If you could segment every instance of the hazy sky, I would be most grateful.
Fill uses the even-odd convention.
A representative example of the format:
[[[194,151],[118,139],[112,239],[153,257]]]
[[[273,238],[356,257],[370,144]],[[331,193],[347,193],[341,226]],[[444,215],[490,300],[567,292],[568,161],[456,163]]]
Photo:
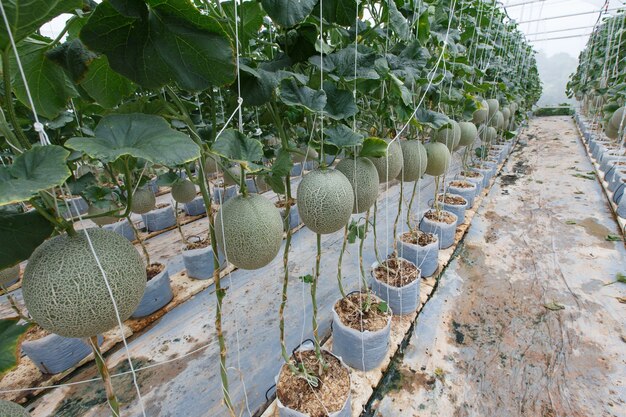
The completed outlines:
[[[535,40],[570,36],[590,33],[598,17],[600,8],[605,4],[604,0],[503,0],[510,17],[520,23],[520,28],[538,51],[542,51],[549,56],[562,52],[566,53],[576,58],[585,46],[588,40],[588,36],[540,41]],[[537,22],[521,23],[529,20],[542,19],[585,12],[594,12],[576,16],[557,18]],[[609,9],[614,9],[623,6],[624,0],[609,0]],[[559,32],[545,33],[541,32],[554,31]]]

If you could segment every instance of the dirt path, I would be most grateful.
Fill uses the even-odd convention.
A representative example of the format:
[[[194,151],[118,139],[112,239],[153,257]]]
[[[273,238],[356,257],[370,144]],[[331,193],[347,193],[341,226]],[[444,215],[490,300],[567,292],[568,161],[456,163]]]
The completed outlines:
[[[414,334],[387,392],[371,414],[378,417],[446,416],[626,416],[626,304],[621,304],[617,297],[626,297],[626,283],[605,284],[615,280],[617,272],[626,274],[626,253],[623,243],[607,241],[606,236],[619,234],[597,181],[587,178],[592,168],[578,140],[573,121],[564,117],[534,119],[474,221],[459,257],[448,268],[433,298],[419,317]]]

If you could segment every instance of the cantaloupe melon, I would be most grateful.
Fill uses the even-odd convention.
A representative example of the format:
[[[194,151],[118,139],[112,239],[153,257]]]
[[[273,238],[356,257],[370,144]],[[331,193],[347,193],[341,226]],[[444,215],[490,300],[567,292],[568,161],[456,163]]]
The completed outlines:
[[[344,158],[338,163],[335,169],[341,172],[351,183],[354,194],[354,201],[352,213],[362,213],[368,210],[374,203],[378,195],[379,189],[379,181],[378,172],[372,162],[368,158],[358,157],[356,159],[352,158]]]
[[[487,100],[489,111],[488,116],[490,120],[498,111],[499,109],[499,101],[496,99],[489,99]]]
[[[305,161],[318,161],[319,155],[317,151],[311,147],[305,145],[298,147],[299,153],[292,153],[292,160],[296,163],[300,163]]]
[[[146,188],[140,188],[135,191],[132,198],[131,212],[138,214],[143,214],[147,213],[155,208],[156,202],[156,198],[153,192]]]
[[[611,117],[610,122],[610,124],[615,131],[619,130],[622,119],[624,116],[625,107],[620,107],[615,111]],[[624,125],[626,125],[626,117],[625,120]]]
[[[472,145],[478,134],[477,128],[475,124],[471,122],[460,122],[459,124],[461,131],[461,137],[459,142],[459,146],[468,146]]]
[[[241,168],[239,165],[235,165],[226,169],[223,175],[224,183],[228,186],[239,185],[241,180]]]
[[[504,126],[504,118],[503,113],[499,111],[495,113],[495,114],[490,120],[489,126],[496,128],[496,130],[502,130]]]
[[[433,136],[434,141],[445,144],[451,152],[458,146],[460,141],[461,135],[461,130],[459,125],[455,120],[450,120],[451,125],[450,127],[446,127],[435,132]]]
[[[30,413],[29,413],[21,406],[15,403],[8,401],[4,400],[0,400],[0,417],[30,417]]]
[[[403,167],[397,178],[406,182],[411,182],[419,180],[425,174],[427,163],[427,157],[426,150],[423,145],[419,140],[402,140],[400,143],[402,148],[403,158]]]
[[[484,126],[484,125],[480,127],[479,132],[480,137],[482,141],[486,143],[490,143],[496,140],[497,136],[497,132],[495,128],[490,126]]]
[[[171,191],[172,198],[177,202],[183,204],[188,203],[193,200],[196,196],[196,188],[193,182],[188,179],[181,180],[183,181],[178,181],[172,186]]]
[[[227,260],[239,268],[251,270],[262,268],[271,262],[277,255],[282,243],[283,231],[283,221],[278,208],[266,198],[257,194],[251,194],[247,196],[238,195],[226,201],[220,208],[215,217],[215,227],[216,239],[219,250],[226,256]]]
[[[398,140],[386,139],[385,141],[388,145],[386,156],[378,158],[368,157],[374,164],[378,172],[380,183],[384,183],[396,178],[402,168],[403,159],[402,158],[402,149]]]
[[[0,287],[5,287],[12,283],[19,278],[20,266],[17,264],[13,266],[0,271]]]
[[[88,234],[98,259],[109,283],[121,320],[126,320],[135,310],[142,298],[147,280],[145,265],[138,252],[128,240],[115,232],[103,229],[93,228],[79,231],[75,236],[62,235],[51,238],[38,247],[31,256],[25,269],[22,281],[23,296],[27,309],[37,323],[46,330],[66,337],[85,338],[97,335],[118,326],[115,310],[102,273],[90,247],[86,234]]]
[[[212,155],[208,155],[206,158],[204,166],[203,165],[205,175],[209,175],[214,173],[218,171],[219,167],[218,163],[217,161],[219,157]]]
[[[604,129],[604,131],[607,137],[611,139],[617,139],[619,133],[618,130],[613,127],[612,123],[606,123]]]
[[[434,176],[442,175],[446,172],[450,165],[451,157],[450,151],[448,149],[444,144],[437,142],[430,142],[425,145],[428,160],[426,170],[426,174]]]
[[[298,186],[297,192],[298,210],[302,222],[313,232],[321,234],[329,234],[341,229],[348,223],[354,204],[354,194],[351,183],[345,175],[338,170],[324,169],[319,169],[307,173],[302,179]]]
[[[489,106],[486,100],[482,100],[479,105],[479,107],[475,112],[474,110],[472,121],[476,124],[481,124],[486,122],[488,118],[489,114]]]
[[[112,205],[108,207],[102,207],[94,205],[90,205],[86,214],[90,216],[109,212],[116,208]],[[112,216],[102,216],[100,217],[95,217],[91,219],[96,225],[101,226],[114,223],[120,220],[119,218]]]

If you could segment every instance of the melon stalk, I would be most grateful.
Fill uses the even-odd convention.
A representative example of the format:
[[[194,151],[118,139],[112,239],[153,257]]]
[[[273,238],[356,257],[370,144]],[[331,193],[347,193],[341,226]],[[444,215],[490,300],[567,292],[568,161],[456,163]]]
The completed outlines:
[[[119,402],[112,386],[110,373],[102,354],[98,344],[98,336],[91,336],[88,340],[94,355],[94,359],[99,373],[103,381],[107,398],[113,417],[120,417],[120,411]]]

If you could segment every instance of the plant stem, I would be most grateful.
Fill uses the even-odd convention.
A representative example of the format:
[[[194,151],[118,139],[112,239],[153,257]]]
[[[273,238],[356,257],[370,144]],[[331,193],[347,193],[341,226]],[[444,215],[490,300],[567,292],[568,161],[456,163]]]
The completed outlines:
[[[378,250],[377,243],[377,199],[374,203],[373,227],[374,244],[374,248],[375,256],[378,262],[382,263]]]
[[[143,253],[146,260],[146,267],[150,267],[151,263],[150,257],[146,247],[144,241],[140,235],[138,230],[129,215],[127,218],[129,224],[133,230],[135,234],[137,240],[141,248]]]
[[[371,297],[368,284],[365,276],[365,271],[363,259],[363,250],[364,244],[367,234],[369,222],[370,210],[366,212],[365,222],[365,226],[364,233],[359,245],[359,263],[360,277],[362,281],[363,287],[366,294],[366,305],[368,310],[371,303]],[[378,260],[378,264],[382,265],[382,261]]]
[[[397,214],[396,215],[393,226],[393,254],[397,253],[397,228],[398,224],[401,214],[403,202],[403,181],[400,181],[400,192],[398,206]]]
[[[14,131],[23,148],[27,150],[31,148],[31,145],[21,128],[15,112],[12,96],[11,75],[9,46],[2,51],[2,65],[4,88],[6,106],[8,115]]]
[[[175,205],[174,212],[175,210],[176,223],[177,229],[181,237],[182,241],[183,244],[187,244],[187,240],[183,232],[181,227],[180,220],[178,212],[178,206],[179,202],[175,201]]]
[[[321,352],[321,348],[319,336],[317,316],[318,312],[317,301],[316,299],[317,285],[320,274],[321,250],[321,234],[317,233],[316,236],[316,242],[317,248],[315,270],[313,280],[311,284],[311,297],[313,313],[312,318],[313,336],[314,340],[315,354],[318,361],[325,369],[326,365]]]
[[[104,383],[107,400],[113,414],[113,417],[120,417],[120,411],[119,402],[114,392],[109,371],[109,370],[103,357],[98,344],[98,336],[93,336],[88,339],[93,352],[98,371]]]
[[[337,276],[338,286],[343,299],[346,295],[343,285],[342,280],[342,263],[344,254],[347,246],[348,238],[348,231],[349,227],[347,223],[344,229],[344,233],[342,246],[339,257],[337,271]]]
[[[419,180],[418,180],[414,182],[414,184],[412,192],[407,211],[406,223],[409,231],[412,231],[411,218],[412,211],[412,207],[415,197],[418,184]]]
[[[23,312],[17,303],[14,296],[10,294],[9,294],[8,290],[4,286],[0,286],[2,293],[6,294],[12,310],[13,310],[18,317],[28,323],[33,324],[34,322],[31,318],[24,314]]]
[[[438,194],[440,181],[440,176],[436,176],[435,179],[435,184],[434,199],[433,206],[435,210],[437,218],[439,219],[440,217],[440,206],[438,198]]]

